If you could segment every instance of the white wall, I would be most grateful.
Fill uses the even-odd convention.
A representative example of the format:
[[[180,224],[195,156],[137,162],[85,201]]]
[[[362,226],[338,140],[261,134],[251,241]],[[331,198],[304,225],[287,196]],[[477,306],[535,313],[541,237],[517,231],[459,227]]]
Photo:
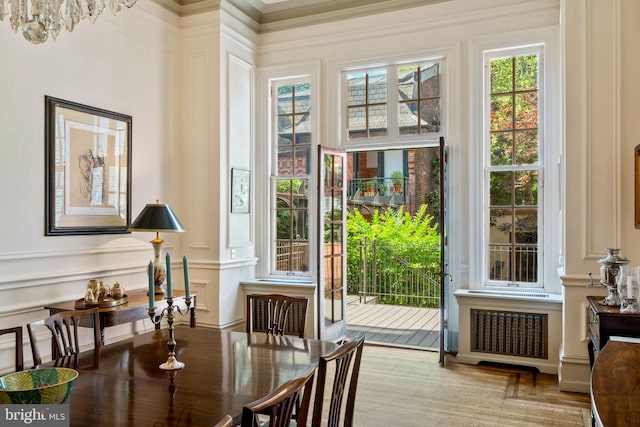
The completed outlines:
[[[44,140],[44,96],[48,95],[133,116],[132,161],[132,220],[147,203],[159,199],[172,205],[179,218],[187,214],[176,202],[172,173],[179,173],[181,165],[171,161],[171,152],[178,151],[176,136],[175,103],[177,40],[176,20],[149,2],[141,2],[135,8],[124,10],[117,18],[107,14],[94,23],[82,21],[72,33],[62,32],[57,40],[35,47],[10,30],[8,18],[0,25],[0,64],[3,85],[0,91],[0,219],[0,328],[25,324],[49,314],[41,309],[45,304],[83,298],[87,279],[100,278],[111,284],[118,280],[128,290],[146,287],[145,267],[152,256],[151,233],[45,237]],[[8,342],[0,343],[0,371],[12,364]],[[172,251],[180,251],[177,235],[166,235],[167,244]],[[127,332],[127,328],[109,328],[106,340]],[[151,328],[151,323],[134,324],[134,328]],[[27,347],[26,355],[29,365],[31,357]]]
[[[634,228],[634,147],[640,143],[639,120],[640,106],[637,101],[640,91],[637,78],[640,68],[637,48],[640,32],[637,21],[640,16],[640,3],[634,0],[613,0],[609,2],[594,0],[563,0],[563,13],[565,45],[566,147],[566,243],[565,266],[562,277],[564,288],[564,344],[559,375],[561,388],[567,390],[588,391],[589,371],[587,348],[587,295],[606,295],[605,288],[599,285],[599,260],[605,257],[605,247],[622,248],[622,255],[630,259],[632,265],[640,265],[640,232]],[[593,273],[595,288],[586,288],[589,272]]]

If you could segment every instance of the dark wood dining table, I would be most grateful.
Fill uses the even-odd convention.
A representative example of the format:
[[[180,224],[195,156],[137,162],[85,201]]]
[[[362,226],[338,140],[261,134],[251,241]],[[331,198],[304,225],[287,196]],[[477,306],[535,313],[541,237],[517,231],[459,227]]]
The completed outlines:
[[[70,406],[70,426],[211,426],[228,414],[235,418],[240,416],[244,405],[265,395],[290,379],[318,365],[319,356],[337,349],[337,344],[331,342],[290,337],[269,336],[264,333],[229,332],[206,328],[177,327],[175,331],[177,360],[185,363],[183,370],[163,371],[158,366],[167,360],[168,329],[155,330],[104,346],[98,351],[84,351],[78,359],[65,363],[79,372],[74,388],[67,402]]]

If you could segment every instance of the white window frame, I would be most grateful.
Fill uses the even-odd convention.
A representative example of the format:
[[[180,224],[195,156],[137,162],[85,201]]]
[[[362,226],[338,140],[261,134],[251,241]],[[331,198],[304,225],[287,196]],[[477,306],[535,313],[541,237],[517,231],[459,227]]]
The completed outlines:
[[[446,134],[446,98],[447,94],[446,87],[447,59],[445,55],[436,55],[418,59],[410,59],[396,60],[385,64],[375,63],[368,65],[351,66],[343,67],[340,71],[340,82],[341,106],[340,110],[341,118],[338,122],[340,126],[341,147],[348,149],[355,150],[363,149],[362,147],[374,148],[378,146],[384,146],[390,149],[407,147],[411,145],[428,143],[438,141],[439,137]],[[397,68],[403,66],[419,66],[431,62],[440,64],[440,127],[439,132],[434,132],[399,136],[398,121],[398,109],[399,103],[397,97],[398,91]],[[350,139],[348,131],[348,75],[356,73],[370,73],[379,70],[386,70],[387,76],[387,136]]]
[[[262,88],[257,97],[258,102],[266,112],[257,122],[256,155],[256,176],[268,177],[269,179],[256,180],[256,228],[259,235],[256,247],[258,262],[256,269],[256,277],[279,280],[304,280],[315,281],[317,273],[317,202],[314,190],[310,192],[309,207],[309,269],[305,272],[293,272],[293,274],[275,270],[276,255],[273,249],[275,238],[275,176],[277,141],[277,128],[275,124],[276,116],[274,112],[275,98],[270,95],[272,88],[278,85],[307,81],[311,83],[311,108],[312,120],[310,185],[313,190],[316,180],[317,147],[319,139],[319,114],[320,108],[319,99],[320,87],[319,78],[320,64],[312,63],[286,66],[268,67],[260,69],[258,74],[259,84]]]
[[[470,90],[469,209],[470,216],[469,251],[469,289],[508,289],[513,292],[544,291],[556,294],[561,294],[561,284],[557,271],[561,263],[564,244],[561,199],[563,154],[562,121],[561,113],[562,99],[561,92],[562,82],[558,31],[554,28],[546,28],[531,32],[516,32],[470,42]],[[490,281],[488,271],[488,172],[486,168],[489,156],[489,89],[487,85],[490,71],[485,69],[486,53],[495,57],[513,56],[532,51],[536,46],[543,46],[540,56],[539,121],[540,152],[539,187],[541,192],[538,199],[539,211],[538,255],[539,259],[538,282],[534,284],[521,284],[516,287],[508,287],[506,282]]]

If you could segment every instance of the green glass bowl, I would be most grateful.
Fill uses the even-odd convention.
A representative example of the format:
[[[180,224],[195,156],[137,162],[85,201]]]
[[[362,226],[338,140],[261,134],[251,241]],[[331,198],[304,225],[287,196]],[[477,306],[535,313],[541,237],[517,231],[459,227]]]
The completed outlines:
[[[74,387],[75,381],[78,376],[78,372],[72,369],[56,367],[58,368],[42,368],[17,372],[0,377],[0,404],[52,404],[65,402]]]

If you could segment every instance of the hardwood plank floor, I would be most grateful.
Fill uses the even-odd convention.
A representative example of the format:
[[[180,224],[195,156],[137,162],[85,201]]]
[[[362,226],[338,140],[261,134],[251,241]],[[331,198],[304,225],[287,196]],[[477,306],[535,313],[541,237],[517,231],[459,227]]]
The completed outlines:
[[[373,302],[365,304],[360,302],[359,296],[349,295],[347,301],[347,314],[348,330],[354,332],[363,331],[366,335],[367,342],[383,343],[400,346],[436,349],[439,347],[440,319],[440,309],[434,309],[398,306],[377,304]]]
[[[439,365],[437,352],[420,350],[378,346],[368,344],[364,347],[356,401],[355,425],[364,427],[375,426],[414,426],[543,427],[581,427],[590,426],[590,403],[588,394],[560,392],[558,388],[557,376],[538,373],[534,370],[527,368],[488,366],[475,366],[456,363],[454,356],[448,356],[445,364]]]

